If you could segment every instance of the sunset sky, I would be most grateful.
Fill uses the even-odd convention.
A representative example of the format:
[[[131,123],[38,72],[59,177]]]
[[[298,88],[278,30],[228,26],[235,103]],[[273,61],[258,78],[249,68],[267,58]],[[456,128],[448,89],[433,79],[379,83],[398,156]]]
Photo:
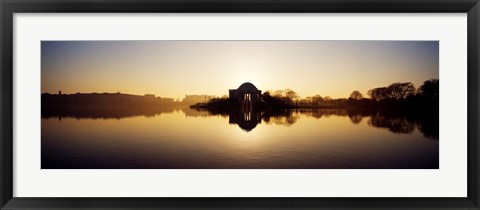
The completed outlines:
[[[417,89],[426,79],[439,78],[439,43],[435,41],[41,41],[41,68],[42,92],[56,93],[60,91],[64,93],[117,92],[142,95],[148,93],[160,96],[181,99],[187,94],[204,94],[221,96],[228,94],[228,89],[235,89],[244,82],[251,82],[263,91],[285,89],[289,88],[297,92],[301,98],[318,94],[335,98],[347,98],[353,90],[359,90],[365,97],[369,89],[388,85],[395,82],[412,82]]]

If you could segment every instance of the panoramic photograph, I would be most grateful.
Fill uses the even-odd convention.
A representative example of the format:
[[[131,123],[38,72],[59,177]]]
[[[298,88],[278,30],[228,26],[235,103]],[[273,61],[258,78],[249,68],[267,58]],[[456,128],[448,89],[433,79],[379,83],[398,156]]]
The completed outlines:
[[[130,41],[41,41],[41,144],[41,169],[439,169],[439,41],[433,41],[216,41],[134,40]]]

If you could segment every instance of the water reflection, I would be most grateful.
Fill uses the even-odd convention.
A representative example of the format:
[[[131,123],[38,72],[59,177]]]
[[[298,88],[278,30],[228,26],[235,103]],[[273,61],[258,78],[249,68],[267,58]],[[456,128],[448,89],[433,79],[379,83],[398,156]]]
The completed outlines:
[[[427,115],[396,112],[381,112],[369,110],[325,109],[293,109],[257,111],[253,109],[217,112],[206,110],[197,110],[186,107],[172,107],[160,109],[153,108],[135,109],[118,109],[65,110],[53,112],[42,112],[41,129],[42,169],[90,169],[94,168],[111,169],[146,169],[215,168],[244,169],[265,168],[274,169],[313,168],[320,169],[335,168],[352,169],[357,168],[370,169],[405,168],[436,169],[439,165],[439,143],[428,139],[438,139],[438,119]]]
[[[129,117],[140,116],[151,117],[165,113],[173,113],[179,107],[169,106],[151,106],[137,107],[133,108],[129,106],[86,106],[84,107],[65,107],[61,108],[57,107],[49,109],[47,108],[42,108],[42,118],[60,118],[70,117],[79,119],[83,118],[100,119],[109,119],[114,118],[119,119]]]
[[[239,125],[240,128],[246,131],[250,131],[255,128],[257,124],[261,123],[261,112],[255,111],[257,110],[251,109],[243,110],[239,109],[239,110],[229,112],[229,123],[231,124],[235,124]]]
[[[268,125],[280,125],[289,126],[295,124],[301,115],[308,117],[312,117],[316,119],[327,118],[331,116],[341,116],[348,117],[352,124],[358,124],[366,119],[368,125],[372,127],[385,129],[393,133],[406,134],[411,134],[416,128],[428,139],[439,139],[439,126],[438,113],[421,113],[409,112],[387,111],[380,111],[364,109],[291,109],[269,110],[260,111],[253,109],[221,110],[195,109],[183,106],[177,107],[145,107],[133,109],[128,107],[96,107],[76,109],[66,109],[42,110],[42,118],[57,118],[60,120],[66,117],[71,117],[79,119],[85,118],[98,119],[106,119],[113,118],[118,119],[136,116],[154,117],[163,113],[183,112],[186,117],[211,117],[218,116],[228,118],[228,123],[237,125],[244,131],[249,132],[256,128],[258,124],[264,123]]]
[[[413,132],[415,128],[415,124],[413,122],[409,122],[406,118],[396,117],[398,118],[388,118],[377,113],[377,114],[371,117],[368,121],[368,125],[375,127],[384,128],[394,133],[411,133]]]

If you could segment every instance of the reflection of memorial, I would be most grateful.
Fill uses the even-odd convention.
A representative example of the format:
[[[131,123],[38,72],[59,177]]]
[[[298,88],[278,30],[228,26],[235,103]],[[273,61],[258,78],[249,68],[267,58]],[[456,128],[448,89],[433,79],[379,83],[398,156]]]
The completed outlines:
[[[240,128],[246,131],[250,131],[255,128],[257,124],[261,123],[261,113],[256,111],[253,109],[238,109],[237,111],[231,112],[229,114],[229,124],[238,124]]]

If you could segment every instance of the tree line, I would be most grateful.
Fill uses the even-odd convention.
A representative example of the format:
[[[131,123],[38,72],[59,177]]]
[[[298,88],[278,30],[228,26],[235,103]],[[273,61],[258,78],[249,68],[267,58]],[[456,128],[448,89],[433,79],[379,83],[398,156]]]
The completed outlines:
[[[417,106],[421,107],[426,106],[438,105],[439,95],[439,79],[431,79],[423,82],[423,83],[417,90],[411,82],[395,83],[389,85],[389,86],[370,89],[367,94],[368,98],[364,97],[358,90],[353,90],[348,98],[342,98],[334,99],[328,96],[323,97],[319,95],[311,96],[301,99],[296,92],[290,89],[263,92],[262,98],[265,103],[270,104],[278,105],[282,107],[363,107],[388,106],[392,107],[405,106]]]

